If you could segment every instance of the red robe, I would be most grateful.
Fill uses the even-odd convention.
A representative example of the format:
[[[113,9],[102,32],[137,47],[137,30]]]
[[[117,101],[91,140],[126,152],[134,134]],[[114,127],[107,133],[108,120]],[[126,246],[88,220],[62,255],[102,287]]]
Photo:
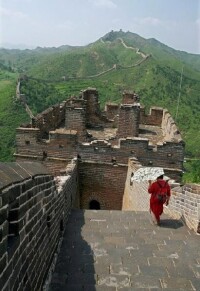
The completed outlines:
[[[170,187],[168,183],[165,180],[159,179],[157,181],[153,183],[149,186],[148,191],[151,195],[150,200],[150,209],[153,213],[154,214],[157,221],[158,222],[160,222],[160,216],[163,212],[163,204],[166,202],[161,202],[156,198],[156,194],[159,194],[160,190],[160,187],[157,182],[158,181],[161,186],[164,187],[165,187],[167,193],[168,199],[168,201],[171,194]]]

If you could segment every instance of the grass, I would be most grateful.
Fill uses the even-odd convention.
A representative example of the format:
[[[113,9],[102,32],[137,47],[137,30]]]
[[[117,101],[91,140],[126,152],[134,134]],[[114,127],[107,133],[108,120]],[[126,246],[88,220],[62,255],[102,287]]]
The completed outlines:
[[[14,160],[12,156],[15,149],[15,139],[16,127],[22,123],[28,121],[29,119],[24,109],[21,105],[15,102],[15,96],[16,84],[15,75],[10,74],[9,80],[1,79],[0,82],[0,161],[9,161]],[[7,78],[7,75],[4,76]]]
[[[174,50],[153,39],[147,40],[133,33],[120,31],[108,33],[103,39],[87,46],[62,49],[43,49],[31,51],[4,51],[0,51],[0,57],[4,62],[2,69],[11,62],[19,72],[23,71],[32,76],[44,80],[30,83],[24,87],[25,93],[30,107],[35,114],[58,102],[66,99],[72,95],[79,95],[80,91],[90,86],[98,89],[101,108],[103,109],[106,102],[113,102],[120,103],[124,90],[132,90],[139,94],[141,104],[146,106],[147,112],[150,106],[166,107],[174,119],[186,144],[186,156],[190,158],[200,158],[200,151],[199,147],[200,141],[199,127],[200,121],[200,101],[199,97],[200,87],[200,71],[199,67],[200,57]],[[0,72],[0,110],[1,144],[0,159],[9,159],[9,147],[14,148],[14,130],[22,121],[28,119],[21,105],[13,103],[12,97],[15,93],[15,80],[18,76],[12,72]],[[136,63],[142,58],[132,49],[125,49],[119,38],[123,38],[125,44],[139,49],[146,54],[150,54],[152,56],[138,66],[127,68]],[[112,68],[116,63],[116,68],[98,77],[89,78],[89,76],[98,74]],[[182,66],[184,69],[182,87],[180,91],[180,77]],[[177,108],[179,92],[181,99]],[[62,81],[64,75],[67,81]]]

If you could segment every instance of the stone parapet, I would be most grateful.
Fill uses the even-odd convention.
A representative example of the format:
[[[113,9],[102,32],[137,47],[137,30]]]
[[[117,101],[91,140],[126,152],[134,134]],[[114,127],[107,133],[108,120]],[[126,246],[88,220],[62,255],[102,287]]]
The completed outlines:
[[[118,146],[113,146],[110,142],[103,140],[97,140],[90,142],[78,142],[78,136],[76,131],[62,129],[54,131],[49,131],[49,140],[40,140],[38,137],[38,129],[23,129],[21,128],[17,130],[17,151],[15,155],[17,161],[27,159],[27,160],[34,159],[41,161],[50,169],[53,174],[59,174],[55,170],[57,164],[55,159],[55,165],[49,163],[53,158],[60,159],[70,160],[78,155],[80,156],[82,160],[105,161],[109,161],[111,162],[114,157],[118,163],[122,163],[127,164],[129,157],[137,157],[138,161],[144,166],[157,166],[165,168],[169,172],[171,173],[172,178],[175,178],[179,182],[181,178],[184,156],[184,143],[168,142],[160,143],[154,146],[150,144],[148,138],[132,137],[119,139],[119,143]],[[52,165],[52,169],[48,167]]]
[[[66,108],[65,119],[65,129],[68,130],[74,130],[77,132],[80,141],[84,141],[86,138],[86,112],[84,108],[75,108],[67,106]]]
[[[124,154],[129,152],[129,157],[133,156],[137,158],[140,163],[144,166],[164,167],[164,169],[168,169],[173,176],[177,181],[181,181],[183,163],[184,157],[184,146],[181,142],[179,143],[172,143],[166,142],[161,144],[161,142],[155,146],[150,145],[148,139],[144,138],[135,137],[135,138],[120,139],[120,147],[121,156],[124,151]]]
[[[172,141],[182,142],[184,143],[182,139],[181,135],[172,117],[166,109],[163,111],[163,115],[162,124],[161,126],[163,131],[164,137],[165,140]]]
[[[131,137],[137,137],[139,133],[139,124],[140,112],[140,108],[139,104],[124,104],[120,106],[119,111],[119,118],[118,125],[117,136],[118,138]]]
[[[39,128],[40,130],[41,137],[46,136],[46,135],[50,130],[54,130],[59,127],[61,126],[65,119],[65,110],[66,102],[62,102],[64,103],[54,105],[36,116],[36,117],[32,119],[32,123],[31,124],[33,128]]]
[[[130,91],[124,91],[123,93],[122,100],[122,104],[131,104],[138,103],[140,100],[139,96],[134,92]]]
[[[105,112],[108,119],[112,120],[116,118],[117,116],[118,118],[119,110],[119,106],[118,104],[110,103],[106,103],[105,108]]]
[[[6,183],[0,183],[0,280],[0,290],[41,290],[48,270],[50,266],[59,240],[65,227],[69,212],[76,202],[77,186],[77,163],[75,161],[67,167],[62,178],[54,179],[42,165],[37,163],[11,163],[7,166],[1,165],[0,177],[7,178]]]
[[[158,107],[152,107],[148,115],[138,102],[138,96],[134,93],[124,91],[122,104],[120,106],[111,104],[106,108],[108,112],[101,112],[99,104],[98,93],[95,88],[88,88],[82,91],[79,97],[73,96],[61,104],[53,106],[37,116],[33,119],[31,124],[17,129],[16,143],[17,147],[15,156],[18,161],[27,158],[41,161],[50,169],[52,174],[57,175],[63,166],[62,159],[71,160],[73,157],[80,156],[82,160],[104,161],[104,162],[116,159],[118,163],[122,163],[127,164],[129,157],[135,157],[144,166],[159,166],[169,170],[173,177],[180,181],[183,167],[184,153],[184,143],[168,111]],[[100,145],[98,140],[105,139],[105,144]],[[52,163],[54,157],[55,164]]]
[[[157,107],[151,107],[150,110],[149,114],[147,114],[145,113],[145,109],[143,106],[140,111],[140,123],[143,124],[157,126],[161,126],[163,118],[163,108]]]
[[[180,218],[181,219],[187,224],[189,228],[193,229],[195,232],[200,233],[200,185],[194,184],[187,184],[182,186],[178,185],[174,185],[172,189],[172,195],[170,201],[169,207],[165,207],[165,213],[170,215],[176,218]]]

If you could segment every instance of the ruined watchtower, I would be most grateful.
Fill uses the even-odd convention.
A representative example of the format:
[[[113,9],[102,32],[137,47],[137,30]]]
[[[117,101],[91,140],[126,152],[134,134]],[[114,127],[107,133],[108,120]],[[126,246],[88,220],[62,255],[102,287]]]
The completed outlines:
[[[128,159],[133,156],[143,166],[156,166],[163,167],[166,174],[177,181],[180,181],[183,167],[184,149],[184,143],[174,121],[166,109],[155,107],[151,108],[149,114],[146,114],[145,109],[140,103],[139,96],[134,92],[124,92],[122,98],[122,104],[107,104],[104,111],[100,110],[98,91],[94,88],[90,88],[81,91],[79,96],[74,96],[60,104],[55,105],[38,115],[28,124],[17,128],[17,149],[15,155],[17,161],[32,160],[38,160],[46,166],[53,175],[59,175],[71,159],[78,156],[79,164],[78,168],[79,174],[80,200],[80,208],[90,208],[91,201],[99,203],[101,208],[106,209],[112,209],[114,200],[115,209],[121,209],[124,187],[127,171]]]

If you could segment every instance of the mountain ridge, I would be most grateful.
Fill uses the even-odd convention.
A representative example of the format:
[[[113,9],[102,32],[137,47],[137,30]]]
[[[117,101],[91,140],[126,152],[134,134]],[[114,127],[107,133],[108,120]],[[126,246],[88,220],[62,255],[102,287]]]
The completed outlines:
[[[49,58],[48,62],[51,62],[52,55],[57,57],[61,54],[66,54],[71,52],[78,53],[78,51],[83,51],[95,46],[103,41],[112,44],[121,38],[126,42],[127,46],[131,46],[137,48],[145,54],[148,54],[160,61],[168,63],[170,57],[172,62],[176,62],[176,65],[183,63],[183,65],[188,65],[198,72],[200,72],[200,55],[196,54],[191,54],[186,52],[173,49],[157,40],[153,38],[146,39],[142,37],[135,33],[129,32],[124,32],[121,30],[119,31],[111,31],[106,34],[100,38],[96,41],[85,46],[76,46],[64,45],[57,47],[38,47],[33,50],[28,49],[26,50],[14,50],[0,49],[0,62],[8,62],[8,60],[18,66],[18,70],[20,66],[22,67],[21,71],[26,71],[27,67],[31,65],[31,59],[33,65],[40,63],[43,58]],[[182,69],[179,67],[179,71]],[[25,65],[25,68],[22,66]],[[16,56],[18,56],[19,60]]]
[[[173,49],[152,38],[148,39],[143,38],[136,34],[129,32],[117,31],[110,31],[96,41],[85,46],[61,46],[59,50],[56,48],[48,49],[39,47],[33,51],[29,50],[24,51],[10,50],[0,50],[1,80],[5,80],[10,74],[21,76],[21,93],[25,94],[27,102],[32,111],[36,114],[50,106],[65,99],[69,96],[79,94],[80,90],[90,87],[95,87],[99,92],[100,100],[103,107],[106,102],[110,101],[119,103],[123,90],[131,90],[137,92],[141,98],[141,103],[145,105],[147,109],[151,106],[159,106],[168,109],[181,131],[186,142],[186,151],[187,157],[200,157],[200,153],[197,145],[200,143],[199,130],[200,118],[199,114],[200,108],[200,102],[199,98],[200,86],[200,55],[195,55]],[[182,85],[180,89],[181,72],[183,68]],[[179,93],[180,95],[180,103],[177,107]],[[2,73],[7,68],[10,73]],[[2,122],[6,123],[4,119]]]

